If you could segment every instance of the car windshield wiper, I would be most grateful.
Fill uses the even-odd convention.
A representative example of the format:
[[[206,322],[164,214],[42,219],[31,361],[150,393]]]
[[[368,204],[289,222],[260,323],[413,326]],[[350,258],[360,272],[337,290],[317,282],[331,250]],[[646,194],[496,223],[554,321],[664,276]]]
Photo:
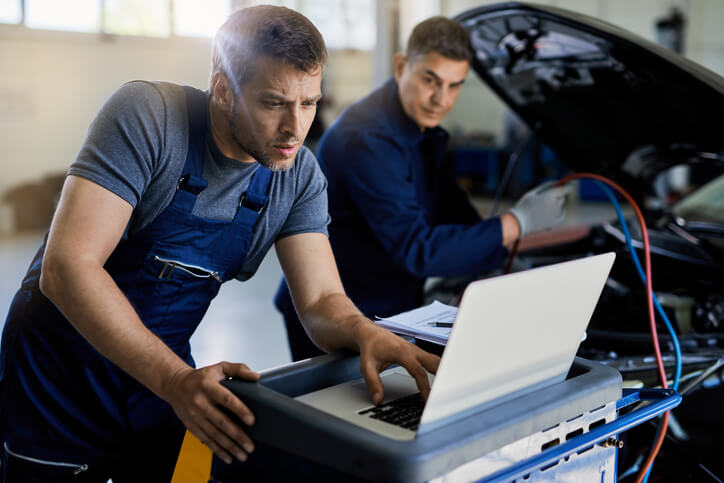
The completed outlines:
[[[679,224],[672,221],[670,221],[665,225],[669,230],[693,244],[697,245],[701,245],[701,240]]]
[[[665,215],[667,219],[665,226],[671,231],[677,234],[691,242],[698,245],[701,244],[701,235],[709,236],[724,237],[724,225],[717,223],[705,221],[688,221],[679,216],[675,216],[671,211]]]
[[[685,222],[683,227],[687,232],[701,234],[712,235],[720,237],[724,237],[724,225],[709,222],[694,221],[690,222]]]
[[[702,221],[688,221],[680,216],[675,215],[672,210],[667,210],[664,214],[664,223],[660,223],[659,226],[663,226],[667,228],[672,232],[680,236],[693,244],[700,245],[702,241],[700,236],[704,235],[709,236],[724,237],[724,225],[718,223]]]

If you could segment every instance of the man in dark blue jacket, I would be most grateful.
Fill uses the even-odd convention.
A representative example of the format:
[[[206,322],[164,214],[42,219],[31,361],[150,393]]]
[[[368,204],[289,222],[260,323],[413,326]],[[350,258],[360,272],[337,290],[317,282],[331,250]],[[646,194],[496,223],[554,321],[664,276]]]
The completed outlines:
[[[527,194],[508,212],[499,217],[482,220],[441,162],[450,136],[438,125],[453,107],[467,74],[471,58],[467,32],[458,22],[442,17],[433,17],[416,26],[409,39],[406,53],[397,53],[394,59],[394,78],[346,110],[324,135],[318,147],[318,161],[328,180],[329,208],[332,220],[329,226],[330,239],[344,287],[348,295],[368,317],[387,316],[414,308],[421,305],[425,278],[433,276],[452,276],[478,273],[498,267],[507,252],[505,246],[524,234],[553,227],[562,222],[566,188],[541,187]],[[297,360],[322,353],[311,342],[298,321],[283,279],[274,302],[285,317],[293,360]]]

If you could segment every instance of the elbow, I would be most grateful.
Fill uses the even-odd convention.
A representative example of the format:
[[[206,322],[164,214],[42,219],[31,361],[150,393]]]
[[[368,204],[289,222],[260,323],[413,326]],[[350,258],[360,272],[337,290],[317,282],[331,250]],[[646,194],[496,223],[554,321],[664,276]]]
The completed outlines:
[[[334,292],[322,296],[315,302],[305,305],[300,305],[297,311],[299,319],[311,342],[324,352],[334,352],[349,346],[345,341],[344,330],[339,329],[351,326],[356,318],[362,315],[351,302],[344,293]]]
[[[63,286],[63,275],[64,271],[63,266],[63,262],[51,257],[46,256],[43,260],[39,282],[39,289],[46,297],[52,301],[54,301],[58,298],[60,291]]]
[[[334,350],[327,339],[327,335],[324,330],[324,325],[318,316],[310,314],[310,312],[301,310],[298,313],[298,318],[309,339],[316,347],[325,352],[330,352]]]

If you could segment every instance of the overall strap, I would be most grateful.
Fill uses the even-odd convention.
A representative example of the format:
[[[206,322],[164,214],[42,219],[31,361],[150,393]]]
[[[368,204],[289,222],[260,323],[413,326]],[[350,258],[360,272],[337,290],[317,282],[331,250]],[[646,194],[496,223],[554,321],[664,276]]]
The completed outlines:
[[[250,184],[246,191],[242,194],[236,214],[233,221],[233,225],[238,228],[238,233],[245,239],[250,240],[252,236],[254,228],[262,212],[268,201],[268,194],[271,183],[272,173],[269,169],[261,165],[259,166],[252,176]],[[226,272],[226,277],[232,277],[240,271],[246,258],[246,255],[238,260],[237,263]]]
[[[268,190],[272,174],[271,170],[260,164],[253,176],[249,186],[240,199],[240,207],[244,207],[257,212],[261,211],[266,204],[268,199]]]
[[[189,133],[187,155],[181,177],[177,184],[177,191],[173,201],[175,205],[189,212],[192,210],[198,194],[207,187],[208,183],[203,177],[203,170],[206,146],[206,137],[208,130],[208,98],[205,92],[188,86],[183,86],[186,99]]]

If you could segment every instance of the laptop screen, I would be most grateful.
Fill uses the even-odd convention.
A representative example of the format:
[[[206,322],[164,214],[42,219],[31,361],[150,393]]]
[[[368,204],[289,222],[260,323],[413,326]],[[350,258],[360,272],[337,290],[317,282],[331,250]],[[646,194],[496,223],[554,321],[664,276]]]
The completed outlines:
[[[451,415],[459,416],[471,408],[478,410],[488,401],[497,404],[564,379],[570,368],[607,278],[615,257],[614,252],[532,269],[473,282],[466,288],[429,397],[421,419],[420,431],[430,429]]]

